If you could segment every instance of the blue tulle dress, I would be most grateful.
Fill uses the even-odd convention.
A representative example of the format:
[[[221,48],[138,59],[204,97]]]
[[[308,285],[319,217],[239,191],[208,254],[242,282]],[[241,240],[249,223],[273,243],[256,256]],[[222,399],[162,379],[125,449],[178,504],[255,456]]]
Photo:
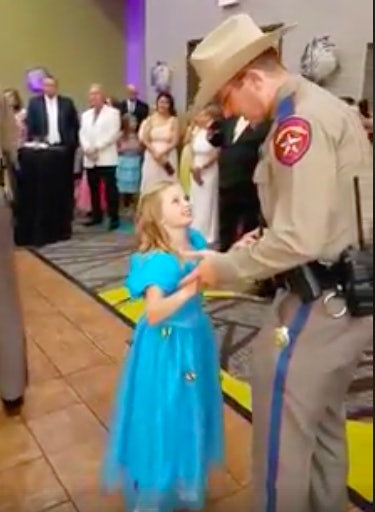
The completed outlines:
[[[208,316],[204,313],[201,295],[188,300],[182,308],[160,324],[151,326],[143,316],[136,327],[132,344],[121,375],[116,396],[107,452],[104,465],[103,480],[106,489],[123,488],[129,511],[150,512],[170,512],[180,509],[198,510],[203,507],[209,471],[214,467],[222,464],[224,439],[218,354],[212,325]],[[149,286],[156,285],[168,296],[177,290],[182,277],[192,270],[194,263],[190,262],[183,264],[174,255],[159,251],[144,253],[136,253],[131,257],[130,271],[126,284],[134,298],[142,297]],[[197,232],[189,229],[190,244],[198,250],[206,247],[205,239]]]

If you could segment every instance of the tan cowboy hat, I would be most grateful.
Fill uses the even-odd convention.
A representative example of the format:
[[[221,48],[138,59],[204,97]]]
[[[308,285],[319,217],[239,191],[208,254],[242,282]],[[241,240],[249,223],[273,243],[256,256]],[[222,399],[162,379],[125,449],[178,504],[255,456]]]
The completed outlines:
[[[296,26],[296,24],[281,27],[271,32],[265,33],[259,28],[249,15],[245,14],[231,16],[210,33],[204,39],[196,48],[190,57],[190,61],[200,80],[200,86],[194,101],[193,109],[195,112],[203,108],[210,102],[220,89],[248,64],[269,48],[276,47],[281,37]]]

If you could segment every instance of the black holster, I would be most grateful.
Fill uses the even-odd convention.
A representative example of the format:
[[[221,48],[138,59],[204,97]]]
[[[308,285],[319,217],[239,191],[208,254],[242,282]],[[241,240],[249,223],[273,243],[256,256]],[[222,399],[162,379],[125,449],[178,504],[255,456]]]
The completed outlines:
[[[308,303],[320,298],[325,290],[332,290],[345,300],[348,312],[353,317],[373,316],[373,247],[362,250],[358,250],[349,246],[342,254],[338,262],[328,266],[315,261],[295,268],[277,277],[279,285],[283,286],[299,297],[302,302]]]
[[[343,252],[338,263],[338,273],[340,277],[340,283],[342,296],[345,300],[349,313],[354,317],[373,316],[373,246],[360,250],[350,247]]]
[[[278,277],[277,279],[281,286],[284,287],[292,293],[298,296],[303,303],[308,303],[320,298],[325,287],[318,275],[316,264],[311,263],[294,268]]]

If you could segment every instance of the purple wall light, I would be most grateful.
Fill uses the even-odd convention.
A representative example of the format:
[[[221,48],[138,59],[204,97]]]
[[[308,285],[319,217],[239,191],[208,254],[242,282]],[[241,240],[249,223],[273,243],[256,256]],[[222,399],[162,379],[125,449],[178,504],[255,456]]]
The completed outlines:
[[[140,93],[140,95],[144,95],[145,91],[145,48],[146,26],[146,0],[125,0],[125,10],[124,14],[125,30],[125,74],[124,78],[126,83],[130,83],[136,86]]]
[[[46,76],[48,76],[48,72],[44,67],[40,67],[29,69],[26,73],[26,81],[27,89],[32,93],[41,93],[43,90],[43,81]]]

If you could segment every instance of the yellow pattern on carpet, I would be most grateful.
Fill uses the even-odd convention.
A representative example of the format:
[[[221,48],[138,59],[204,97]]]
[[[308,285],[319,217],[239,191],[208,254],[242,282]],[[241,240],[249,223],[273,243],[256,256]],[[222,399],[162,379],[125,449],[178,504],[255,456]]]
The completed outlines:
[[[359,494],[369,502],[373,502],[373,424],[359,421],[355,421],[347,420],[347,433],[349,449],[350,468],[348,479],[348,486]],[[124,288],[117,288],[100,294],[100,298],[115,309],[128,320],[135,324],[142,314],[144,309],[143,300],[131,300],[128,291]],[[231,398],[244,409],[251,412],[251,388],[248,383],[239,380],[222,370],[222,388],[225,394]],[[206,297],[213,298],[231,298],[234,296],[229,292],[209,292]]]

